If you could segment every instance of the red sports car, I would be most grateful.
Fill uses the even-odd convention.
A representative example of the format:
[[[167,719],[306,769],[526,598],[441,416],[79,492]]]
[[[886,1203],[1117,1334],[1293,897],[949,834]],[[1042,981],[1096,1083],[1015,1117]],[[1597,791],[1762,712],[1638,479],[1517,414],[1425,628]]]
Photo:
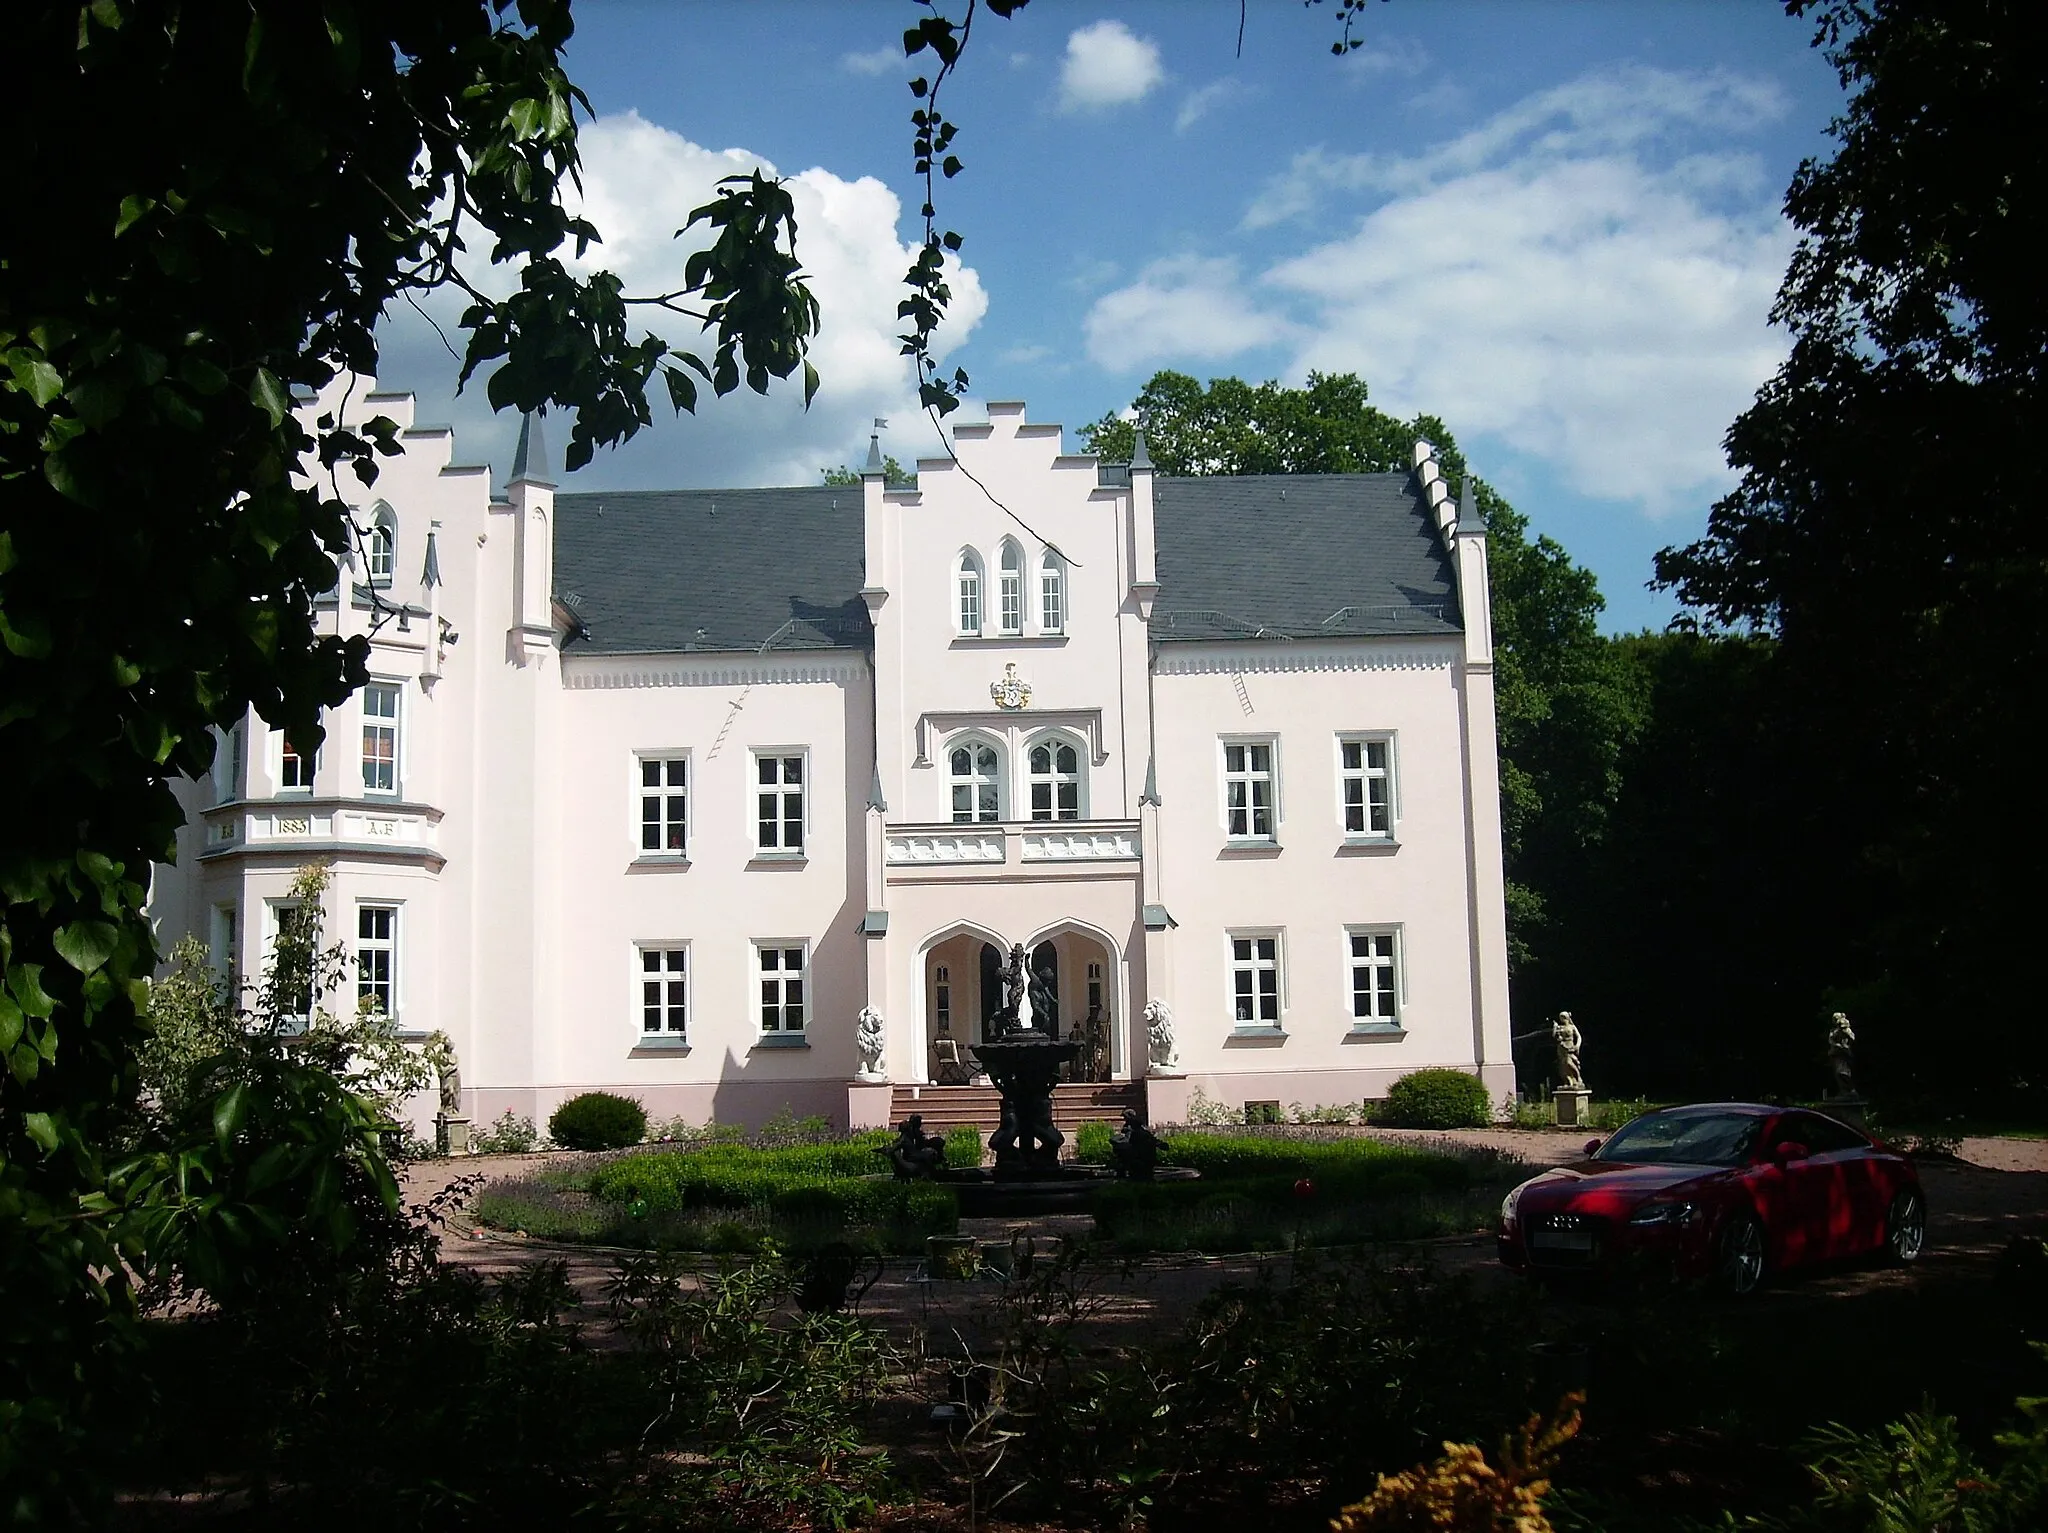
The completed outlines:
[[[1880,1252],[1901,1263],[1917,1260],[1925,1243],[1926,1202],[1913,1163],[1852,1127],[1815,1111],[1726,1103],[1688,1106],[1642,1114],[1605,1141],[1588,1142],[1586,1159],[1545,1172],[1515,1188],[1503,1201],[1497,1248],[1506,1266],[1536,1276],[1605,1271],[1638,1262],[1672,1270],[1683,1279],[1709,1278],[1728,1293],[1747,1294],[1772,1273],[1817,1261]]]

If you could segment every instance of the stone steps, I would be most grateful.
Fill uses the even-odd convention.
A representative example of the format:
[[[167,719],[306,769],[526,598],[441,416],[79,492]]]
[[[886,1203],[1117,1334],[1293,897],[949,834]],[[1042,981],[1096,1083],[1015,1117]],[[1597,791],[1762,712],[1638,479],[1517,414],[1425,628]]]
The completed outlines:
[[[993,1086],[897,1086],[893,1089],[891,1123],[899,1123],[913,1111],[922,1115],[926,1131],[943,1134],[950,1128],[965,1124],[992,1133],[1000,1119],[1000,1094]],[[1090,1122],[1117,1124],[1125,1107],[1144,1108],[1143,1083],[1133,1082],[1059,1084],[1054,1090],[1054,1123],[1070,1138],[1079,1125]]]

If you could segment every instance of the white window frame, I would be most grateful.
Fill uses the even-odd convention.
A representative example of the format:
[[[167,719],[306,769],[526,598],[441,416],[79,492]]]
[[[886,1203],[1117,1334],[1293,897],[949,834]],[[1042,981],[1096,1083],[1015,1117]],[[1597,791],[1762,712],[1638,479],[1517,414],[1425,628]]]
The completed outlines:
[[[1055,550],[1047,549],[1039,560],[1038,598],[1040,631],[1049,636],[1063,635],[1066,630],[1067,603],[1066,596],[1066,563]]]
[[[956,636],[977,638],[983,635],[986,618],[985,598],[987,593],[982,560],[973,549],[962,549],[955,562],[953,611]]]
[[[388,589],[393,583],[396,565],[397,533],[394,514],[388,505],[380,502],[363,540],[366,584],[375,589]]]
[[[1281,766],[1278,739],[1276,735],[1235,735],[1220,737],[1216,757],[1219,769],[1219,806],[1223,831],[1228,842],[1240,846],[1277,846],[1282,819]],[[1253,758],[1247,753],[1245,771],[1233,773],[1229,762],[1232,749],[1264,749],[1267,753],[1267,769],[1263,775],[1268,788],[1268,829],[1263,833],[1257,831],[1253,787],[1261,775],[1251,766]],[[1236,780],[1246,784],[1245,830],[1241,833],[1233,827],[1231,789]]]
[[[1407,998],[1403,928],[1397,923],[1355,923],[1344,926],[1341,950],[1343,962],[1342,991],[1352,1030],[1362,1032],[1382,1032],[1404,1030]],[[1357,1012],[1356,971],[1364,962],[1376,968],[1384,966],[1389,970],[1389,990],[1394,1010],[1390,1017],[1362,1016]],[[1387,938],[1390,950],[1384,959],[1375,957],[1361,960],[1355,953],[1353,942],[1358,937]]]
[[[356,966],[356,1006],[360,1006],[363,997],[377,989],[377,982],[366,976],[366,955],[384,954],[386,973],[381,987],[386,991],[384,1014],[395,1022],[399,1016],[403,1000],[400,982],[403,902],[389,899],[363,899],[356,902],[356,917],[354,935]],[[364,916],[372,912],[389,913],[389,936],[378,938],[366,938],[362,931]]]
[[[265,926],[261,963],[255,972],[259,983],[274,964],[275,952],[281,933],[285,912],[304,908],[307,902],[290,898],[266,898],[264,902]],[[318,1005],[318,994],[308,994],[308,1010],[279,1017],[282,1031],[289,1035],[303,1033],[310,1024],[313,1009]],[[325,912],[320,911],[323,933]],[[314,982],[309,978],[309,991]],[[316,939],[316,953],[320,946]]]
[[[946,806],[950,824],[984,824],[999,823],[1007,817],[1010,807],[1009,761],[1006,743],[983,732],[973,731],[955,735],[944,742],[942,754],[946,770],[947,799]],[[994,821],[980,818],[979,790],[984,781],[977,772],[963,778],[955,774],[952,761],[953,751],[963,748],[974,750],[986,749],[993,755],[996,763],[994,777],[996,812]],[[975,790],[974,814],[970,819],[961,820],[954,805],[955,789],[967,785]]]
[[[270,762],[272,777],[278,795],[309,795],[314,791],[322,750],[316,749],[309,757],[299,754],[292,748],[285,731],[273,728],[270,732],[272,743]],[[285,764],[287,760],[298,760],[301,764],[304,780],[294,785],[285,781]]]
[[[1231,1018],[1233,1029],[1240,1031],[1284,1030],[1288,1007],[1286,975],[1286,945],[1284,928],[1233,928],[1226,933],[1226,1015]],[[1253,974],[1252,997],[1254,1015],[1248,1019],[1238,1015],[1238,977],[1241,972]],[[1274,1017],[1264,1018],[1257,1016],[1261,995],[1256,976],[1261,973],[1271,973]],[[1270,941],[1274,945],[1271,963],[1259,957],[1257,943]],[[1241,961],[1235,952],[1238,942],[1252,943],[1250,959]]]
[[[212,905],[209,915],[208,946],[212,969],[234,990],[240,980],[240,947],[241,937],[238,905],[233,900]],[[239,995],[231,992],[230,1001],[239,1004]]]
[[[693,986],[694,972],[690,943],[686,940],[648,940],[633,943],[632,977],[634,1014],[638,1017],[638,1035],[643,1042],[658,1041],[669,1044],[688,1045],[689,1021],[694,1004]],[[661,1025],[651,1030],[648,1025],[648,1011],[659,1011]],[[650,1005],[647,995],[649,984],[657,986],[657,999]],[[655,956],[658,966],[650,970],[646,960]],[[682,1025],[678,1028],[667,1025],[679,1015]],[[681,986],[681,1000],[675,999],[674,986]],[[680,956],[681,969],[674,968],[673,960]]]
[[[997,556],[998,576],[997,633],[1010,637],[1021,636],[1024,631],[1024,551],[1014,539],[1006,538],[999,547]]]
[[[753,747],[749,756],[748,805],[756,856],[762,858],[796,860],[807,858],[811,836],[812,780],[810,753],[807,747]],[[790,786],[785,779],[787,761],[794,759],[799,763],[799,780],[794,789],[800,805],[797,821],[801,844],[791,847],[786,844],[787,804]],[[762,841],[761,799],[772,791],[780,801],[775,819],[778,838],[772,844]],[[776,784],[770,785],[761,780],[761,764],[772,760],[778,763]]]
[[[631,831],[635,860],[687,863],[694,826],[696,783],[692,753],[685,749],[636,751],[633,757],[630,801],[632,821]],[[644,843],[648,826],[647,805],[651,798],[659,808],[654,824],[659,833],[657,847],[650,848]],[[671,820],[668,813],[679,790],[683,802],[680,826]],[[648,766],[658,767],[662,781],[650,788],[644,779]],[[680,828],[682,845],[674,848],[668,844],[672,828]],[[683,777],[680,789],[670,780],[674,766],[681,766]]]
[[[244,797],[245,781],[243,754],[246,735],[246,718],[226,727],[215,726],[216,749],[211,774],[216,804],[235,802]]]
[[[810,982],[810,942],[806,939],[754,939],[755,1018],[759,1037],[806,1037],[808,1024],[816,1005]],[[788,999],[788,969],[782,966],[791,952],[799,956],[799,967],[796,971],[797,999],[793,1004],[799,1018],[793,1027],[786,1020],[793,1005]],[[772,1004],[780,1020],[774,1027],[768,1025],[767,1012]],[[773,982],[781,999],[771,1002],[767,987]],[[765,962],[769,953],[777,955],[777,966],[771,970]]]
[[[404,744],[406,705],[404,684],[399,680],[373,677],[358,694],[358,707],[361,724],[359,755],[364,795],[397,798],[402,793],[405,767]],[[389,787],[374,786],[370,780],[370,730],[389,730],[391,737],[391,783]],[[388,692],[394,700],[393,712],[388,716],[370,714],[367,705],[373,691]]]
[[[1392,732],[1350,732],[1336,736],[1335,755],[1338,789],[1336,806],[1339,829],[1345,840],[1352,843],[1390,842],[1395,839],[1400,819],[1396,741]],[[1384,784],[1386,824],[1383,829],[1371,828],[1371,783],[1376,779]],[[1350,824],[1351,785],[1358,783],[1365,828],[1353,829]],[[1345,760],[1347,749],[1359,747],[1361,767],[1351,768]],[[1371,750],[1376,746],[1383,750],[1384,766],[1376,768],[1371,765]]]
[[[1023,756],[1026,792],[1022,811],[1033,823],[1070,823],[1088,818],[1089,759],[1086,741],[1066,730],[1052,729],[1034,734],[1025,741]],[[1076,765],[1072,780],[1074,786],[1075,812],[1070,818],[1059,813],[1058,788],[1066,777],[1057,770],[1057,755],[1052,756],[1053,770],[1047,774],[1038,774],[1031,767],[1032,752],[1041,746],[1053,749],[1063,746],[1073,750]],[[1037,789],[1045,784],[1051,814],[1041,820],[1037,811]]]

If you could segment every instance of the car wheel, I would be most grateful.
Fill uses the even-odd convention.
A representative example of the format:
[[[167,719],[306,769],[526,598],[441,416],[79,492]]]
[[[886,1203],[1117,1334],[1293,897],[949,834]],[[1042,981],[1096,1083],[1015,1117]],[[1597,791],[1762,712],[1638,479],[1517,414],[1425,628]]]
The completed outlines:
[[[1761,1285],[1766,1271],[1765,1245],[1762,1227],[1752,1215],[1739,1213],[1732,1216],[1723,1227],[1717,1242],[1713,1284],[1724,1294],[1739,1297],[1751,1293]]]
[[[1917,1261],[1925,1246],[1926,1209],[1923,1195],[1917,1190],[1909,1188],[1898,1193],[1893,1200],[1887,1216],[1885,1245],[1886,1259],[1895,1264],[1903,1265]]]

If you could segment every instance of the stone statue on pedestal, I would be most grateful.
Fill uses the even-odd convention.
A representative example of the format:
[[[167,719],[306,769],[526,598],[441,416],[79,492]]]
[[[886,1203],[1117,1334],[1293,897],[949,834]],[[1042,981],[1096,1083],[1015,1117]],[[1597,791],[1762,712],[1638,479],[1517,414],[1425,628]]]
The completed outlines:
[[[437,1066],[439,1106],[441,1114],[448,1116],[460,1115],[461,1109],[461,1082],[457,1060],[452,1047],[442,1051]]]
[[[1838,1011],[1832,1014],[1827,1043],[1827,1053],[1831,1082],[1827,1095],[1829,1100],[1853,1100],[1856,1095],[1854,1083],[1854,1053],[1856,1038],[1852,1024],[1845,1013]]]
[[[1147,1026],[1148,1061],[1150,1074],[1168,1074],[1177,1070],[1177,1050],[1174,1035],[1173,1018],[1169,1005],[1161,998],[1154,998],[1147,1002],[1143,1013]]]
[[[884,1062],[885,1038],[882,1015],[871,1007],[864,1007],[858,1015],[856,1041],[859,1060],[857,1075],[861,1080],[878,1081],[885,1078]]]
[[[1586,1090],[1581,1067],[1582,1038],[1569,1011],[1560,1011],[1552,1026],[1551,1033],[1556,1052],[1556,1061],[1559,1089],[1577,1091]]]

